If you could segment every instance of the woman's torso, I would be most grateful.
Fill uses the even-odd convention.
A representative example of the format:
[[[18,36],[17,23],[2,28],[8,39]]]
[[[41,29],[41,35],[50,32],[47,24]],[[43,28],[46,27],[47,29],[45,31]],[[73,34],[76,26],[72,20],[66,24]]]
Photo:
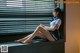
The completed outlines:
[[[52,18],[52,21],[50,23],[51,28],[53,26],[57,26],[58,28],[54,31],[48,31],[53,35],[58,39],[59,39],[59,34],[60,36],[59,32],[60,33],[58,29],[60,28],[61,23],[61,19],[59,18]]]

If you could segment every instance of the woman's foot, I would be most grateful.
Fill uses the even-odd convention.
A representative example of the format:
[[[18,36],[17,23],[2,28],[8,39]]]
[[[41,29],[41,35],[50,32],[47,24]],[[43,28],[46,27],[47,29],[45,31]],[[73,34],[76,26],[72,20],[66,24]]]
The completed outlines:
[[[17,40],[14,41],[16,42],[21,42],[27,39],[29,37],[24,37],[24,38]]]
[[[21,41],[21,43],[31,43],[33,41],[31,40],[24,40],[26,41]]]

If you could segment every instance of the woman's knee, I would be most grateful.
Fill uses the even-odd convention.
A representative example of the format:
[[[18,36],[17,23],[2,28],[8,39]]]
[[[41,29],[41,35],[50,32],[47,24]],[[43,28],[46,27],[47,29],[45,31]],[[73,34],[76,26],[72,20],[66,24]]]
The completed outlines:
[[[40,26],[39,25],[40,31],[48,31],[46,29]]]
[[[47,31],[47,30],[39,25],[37,28],[41,31]]]
[[[38,25],[37,28],[40,28],[42,26]]]
[[[41,28],[40,27],[40,25],[35,28],[37,29]]]

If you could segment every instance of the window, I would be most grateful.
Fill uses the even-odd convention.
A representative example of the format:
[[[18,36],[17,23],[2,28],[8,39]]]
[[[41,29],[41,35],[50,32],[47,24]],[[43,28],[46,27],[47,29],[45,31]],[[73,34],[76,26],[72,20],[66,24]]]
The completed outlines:
[[[54,2],[56,0],[0,0],[0,34],[4,34],[15,33],[19,33],[32,32],[37,26],[38,25],[41,23],[46,24],[44,25],[49,25],[50,18],[52,18],[52,14],[53,8],[57,7],[56,3],[55,5]]]

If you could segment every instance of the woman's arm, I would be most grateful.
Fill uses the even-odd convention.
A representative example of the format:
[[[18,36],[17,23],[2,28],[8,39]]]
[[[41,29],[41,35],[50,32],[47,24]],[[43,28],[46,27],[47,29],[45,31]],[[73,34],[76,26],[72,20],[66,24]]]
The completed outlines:
[[[59,19],[57,20],[56,20],[55,24],[53,21],[52,24],[51,23],[50,27],[45,26],[45,29],[55,31],[53,30],[59,29],[59,28],[61,24],[61,20]]]
[[[44,28],[47,30],[54,31],[58,28],[57,26],[53,26],[51,27],[45,26]]]
[[[49,30],[53,31],[57,29],[58,28],[55,24],[55,26],[51,26],[49,27],[42,24],[40,24],[40,26],[47,30]]]

